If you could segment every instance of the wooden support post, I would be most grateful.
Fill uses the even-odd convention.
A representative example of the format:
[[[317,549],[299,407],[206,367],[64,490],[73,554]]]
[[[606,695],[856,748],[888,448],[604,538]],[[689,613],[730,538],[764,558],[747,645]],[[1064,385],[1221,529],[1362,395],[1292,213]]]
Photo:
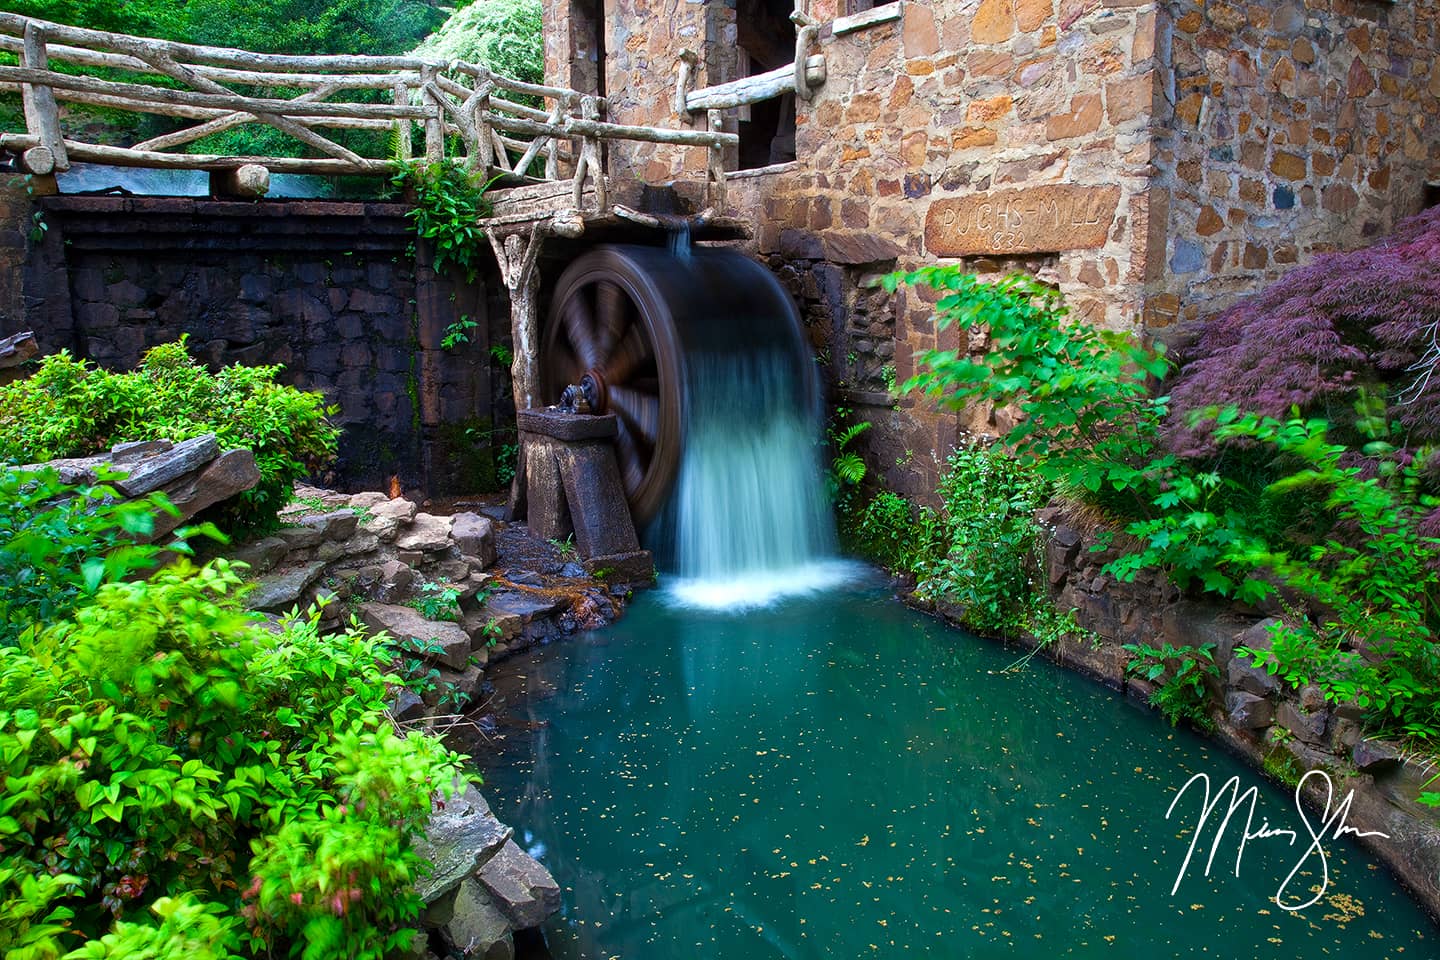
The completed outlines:
[[[518,232],[502,236],[493,231],[487,233],[510,299],[513,357],[511,371],[513,400],[517,412],[540,407],[538,346],[539,338],[537,309],[539,292],[538,257],[549,229],[549,221],[541,220],[531,225],[528,238]],[[510,511],[513,518],[523,514],[525,503],[524,451],[521,449],[510,495]]]
[[[434,65],[427,65],[422,71],[422,99],[427,109],[424,125],[425,133],[425,154],[427,163],[438,163],[444,159],[444,128],[442,107],[435,92],[435,78],[438,72]]]
[[[724,147],[717,143],[709,147],[709,162],[707,167],[708,205],[715,208],[723,215],[726,209],[726,188]],[[720,132],[723,121],[722,111],[713,109],[706,112],[710,132]]]
[[[69,170],[70,163],[59,121],[58,106],[52,89],[48,85],[26,84],[22,86],[22,100],[28,130],[39,138],[39,150],[28,151],[25,160],[32,173],[41,174]],[[40,27],[33,21],[25,24],[21,66],[33,70],[49,70],[44,35]],[[48,164],[49,169],[38,169]]]
[[[413,147],[411,121],[404,118],[397,118],[394,122],[394,129],[398,143],[398,151],[401,159],[407,161],[413,157]],[[402,80],[396,80],[393,86],[393,103],[398,106],[404,106],[409,104],[409,86]]]

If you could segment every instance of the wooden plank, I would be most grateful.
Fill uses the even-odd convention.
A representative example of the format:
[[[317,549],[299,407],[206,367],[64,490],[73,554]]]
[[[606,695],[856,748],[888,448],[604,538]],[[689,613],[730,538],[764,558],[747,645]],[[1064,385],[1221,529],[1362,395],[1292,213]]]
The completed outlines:
[[[837,18],[831,23],[833,35],[838,36],[884,23],[899,20],[903,14],[903,4],[899,2],[892,2],[849,16]]]
[[[790,64],[774,70],[692,92],[686,98],[687,109],[692,113],[712,109],[730,109],[763,101],[795,90],[795,65]],[[806,59],[806,75],[809,86],[814,87],[825,83],[826,67],[823,55],[812,55]]]

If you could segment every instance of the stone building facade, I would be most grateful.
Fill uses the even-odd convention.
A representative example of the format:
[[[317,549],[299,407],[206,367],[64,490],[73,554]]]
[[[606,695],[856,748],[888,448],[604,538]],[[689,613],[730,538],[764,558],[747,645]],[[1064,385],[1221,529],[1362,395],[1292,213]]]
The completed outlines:
[[[741,146],[729,156],[729,212],[754,223],[753,253],[769,262],[800,301],[816,350],[843,402],[878,425],[867,434],[890,487],[923,496],[961,429],[993,429],[983,411],[964,421],[908,397],[895,402],[886,387],[909,376],[918,352],[959,347],[953,332],[936,334],[923,297],[884,297],[869,284],[882,273],[937,262],[963,262],[985,272],[1025,269],[1057,284],[1074,312],[1109,326],[1167,338],[1318,252],[1362,244],[1431,202],[1440,173],[1440,0],[1287,0],[1279,3],[1107,0],[940,0],[934,3],[808,0],[828,76],[809,102],[793,96],[726,112],[725,129],[741,133]],[[551,79],[608,96],[610,120],[641,124],[704,123],[704,116],[677,118],[674,97],[680,61],[692,57],[697,89],[761,72],[794,57],[789,0],[551,0],[546,5],[546,55]],[[686,181],[703,176],[703,150],[611,144],[608,162],[611,175]]]

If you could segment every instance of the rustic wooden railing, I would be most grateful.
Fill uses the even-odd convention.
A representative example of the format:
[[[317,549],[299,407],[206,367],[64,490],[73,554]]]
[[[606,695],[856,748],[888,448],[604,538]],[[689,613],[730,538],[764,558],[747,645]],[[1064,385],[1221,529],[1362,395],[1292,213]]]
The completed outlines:
[[[490,176],[502,175],[515,182],[573,179],[575,207],[580,209],[588,182],[601,209],[607,205],[600,149],[604,140],[627,140],[700,147],[710,151],[709,180],[723,202],[723,152],[739,138],[719,130],[718,117],[710,129],[670,129],[616,124],[605,121],[606,100],[573,90],[512,80],[475,63],[400,56],[289,56],[194,45],[79,28],[0,12],[0,53],[12,53],[19,63],[0,65],[0,93],[21,94],[26,130],[0,132],[0,150],[16,155],[27,172],[45,174],[68,169],[72,161],[139,167],[228,171],[253,163],[279,173],[386,175],[394,170],[390,155],[364,156],[321,130],[394,131],[393,143],[401,157],[463,163]],[[128,146],[91,143],[68,131],[62,101],[196,122]],[[184,152],[202,138],[247,124],[267,125],[299,141],[306,156],[250,156]]]

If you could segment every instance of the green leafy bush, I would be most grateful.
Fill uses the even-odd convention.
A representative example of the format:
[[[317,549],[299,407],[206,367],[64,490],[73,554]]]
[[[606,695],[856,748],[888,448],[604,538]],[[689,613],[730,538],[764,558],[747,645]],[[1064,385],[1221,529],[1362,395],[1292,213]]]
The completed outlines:
[[[1198,647],[1177,647],[1168,643],[1160,647],[1143,644],[1127,644],[1122,648],[1133,655],[1126,667],[1127,673],[1141,677],[1157,685],[1148,699],[1173,726],[1185,720],[1202,729],[1209,729],[1214,725],[1206,711],[1210,696],[1208,682],[1218,683],[1220,674],[1218,665],[1214,661],[1215,643],[1208,642]]]
[[[954,450],[939,481],[940,509],[914,505],[901,496],[882,489],[860,507],[841,503],[841,524],[848,546],[890,569],[914,575],[919,595],[938,601],[959,612],[965,625],[982,634],[1007,638],[1029,636],[1043,644],[1079,631],[1071,614],[1053,609],[1043,577],[1043,531],[1034,514],[1047,503],[1053,486],[1033,470],[996,445],[971,443]]]
[[[1158,441],[1168,411],[1167,397],[1151,395],[1149,379],[1165,373],[1165,360],[1129,338],[1068,319],[1052,289],[1018,275],[991,285],[949,267],[889,277],[888,284],[923,283],[940,290],[936,324],[983,332],[987,347],[979,357],[934,350],[920,358],[925,369],[908,383],[955,407],[978,402],[1014,408],[1025,418],[999,439],[1022,466],[1111,510],[1138,545],[1106,568],[1124,581],[1146,567],[1163,569],[1177,585],[1255,602],[1283,587],[1291,610],[1268,649],[1242,652],[1295,685],[1316,683],[1332,701],[1357,701],[1374,726],[1432,742],[1440,740],[1440,658],[1434,640],[1440,621],[1440,543],[1434,528],[1436,451],[1406,443],[1404,421],[1387,421],[1387,405],[1375,390],[1358,392],[1348,432],[1359,437],[1359,448],[1329,441],[1326,420],[1265,417],[1231,408],[1194,411],[1190,427],[1206,420],[1223,456],[1187,461],[1166,450]],[[1178,682],[1170,672],[1161,706],[1184,714],[1194,704],[1185,698],[1193,663]],[[1152,651],[1131,651],[1155,664],[1175,659]]]
[[[490,183],[481,181],[477,175],[453,163],[394,160],[396,171],[390,182],[396,187],[413,191],[414,206],[407,215],[414,220],[419,236],[433,243],[433,267],[440,274],[452,268],[461,272],[467,281],[473,282],[486,258],[491,256],[489,245],[476,221],[490,214],[490,205],[484,194]]]
[[[1272,544],[1256,537],[1235,544],[1233,561],[1264,572],[1300,599],[1272,633],[1270,650],[1241,650],[1242,654],[1296,686],[1316,683],[1333,702],[1353,701],[1367,711],[1372,722],[1405,735],[1440,742],[1440,651],[1434,642],[1440,627],[1440,574],[1433,564],[1440,540],[1420,532],[1424,518],[1440,504],[1440,498],[1424,493],[1423,459],[1391,459],[1376,474],[1355,463],[1347,446],[1328,442],[1325,421],[1294,418],[1285,421],[1253,415],[1219,417],[1215,435],[1222,440],[1244,438],[1280,452],[1296,467],[1269,488],[1273,496],[1300,496],[1320,503],[1331,520],[1329,535],[1317,542]]]
[[[90,486],[66,487],[55,470],[23,471],[11,468],[0,471],[0,541],[8,545],[0,554],[0,646],[14,645],[22,635],[68,616],[81,601],[93,595],[102,583],[115,581],[153,565],[161,548],[136,541],[153,531],[155,512],[169,507],[159,496],[128,502],[113,487],[103,481]]]
[[[229,366],[213,374],[188,356],[185,339],[150,349],[134,372],[112,374],[62,352],[46,357],[32,377],[0,387],[0,459],[23,463],[94,454],[121,442],[160,439],[182,440],[213,432],[223,448],[247,447],[253,451],[261,479],[257,485],[221,509],[222,525],[243,529],[273,526],[276,512],[289,501],[292,484],[334,456],[339,433],[328,421],[322,396],[275,383],[279,366]]]
[[[432,793],[452,789],[461,759],[430,737],[398,734],[388,719],[384,644],[356,630],[321,637],[315,615],[289,620],[278,634],[257,626],[239,604],[240,577],[221,559],[198,568],[183,560],[144,581],[103,583],[67,616],[0,651],[0,952],[9,957],[384,957],[408,945],[419,906],[410,885],[424,866],[411,844],[429,814]],[[19,548],[9,538],[0,540],[0,557]]]

